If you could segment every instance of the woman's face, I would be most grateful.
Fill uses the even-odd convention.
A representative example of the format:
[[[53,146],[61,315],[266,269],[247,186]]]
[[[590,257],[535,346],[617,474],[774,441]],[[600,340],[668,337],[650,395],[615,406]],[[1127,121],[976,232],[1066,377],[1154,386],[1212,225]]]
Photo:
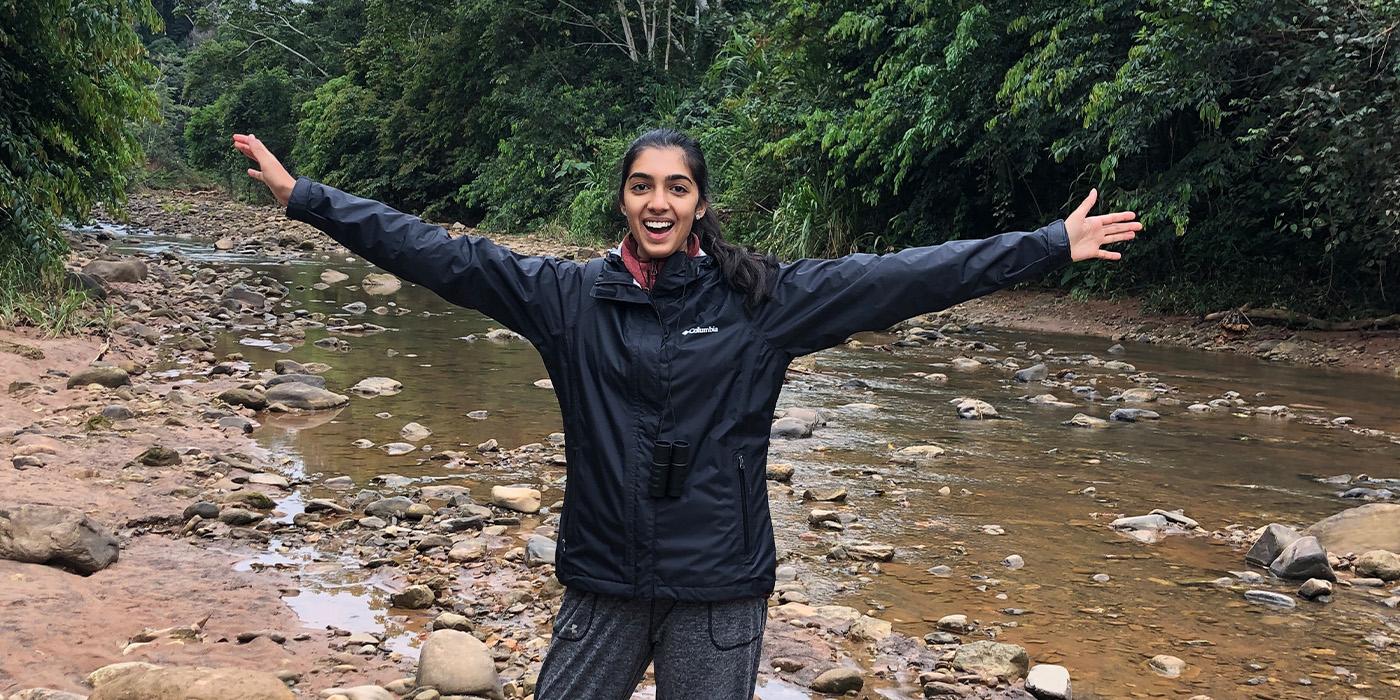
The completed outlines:
[[[629,234],[637,241],[640,259],[664,258],[683,248],[697,218],[705,215],[706,206],[700,199],[698,186],[685,160],[683,151],[678,148],[646,148],[638,154],[624,183],[622,203],[622,210],[627,219]]]

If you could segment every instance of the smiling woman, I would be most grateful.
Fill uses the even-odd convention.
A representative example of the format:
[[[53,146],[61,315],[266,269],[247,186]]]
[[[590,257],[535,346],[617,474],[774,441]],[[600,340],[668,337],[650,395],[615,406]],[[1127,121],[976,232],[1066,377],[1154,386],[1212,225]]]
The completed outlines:
[[[539,351],[555,387],[566,434],[567,487],[558,530],[556,575],[566,589],[536,690],[536,700],[629,698],[650,663],[656,667],[657,696],[675,700],[747,700],[752,697],[766,621],[766,600],[775,588],[776,553],[764,479],[772,416],[788,365],[796,357],[839,344],[855,332],[880,329],[1046,273],[1076,259],[1117,258],[1102,245],[1131,239],[1138,226],[1129,212],[1089,218],[1093,192],[1069,218],[1038,229],[899,251],[779,263],[725,241],[711,212],[705,160],[696,141],[674,130],[655,130],[638,137],[623,158],[616,204],[627,218],[627,231],[619,247],[584,263],[515,253],[481,236],[452,237],[440,227],[305,178],[293,179],[256,138],[236,134],[235,145],[261,165],[249,175],[266,183],[293,218],[314,225],[365,259],[464,307],[480,310],[530,340]]]

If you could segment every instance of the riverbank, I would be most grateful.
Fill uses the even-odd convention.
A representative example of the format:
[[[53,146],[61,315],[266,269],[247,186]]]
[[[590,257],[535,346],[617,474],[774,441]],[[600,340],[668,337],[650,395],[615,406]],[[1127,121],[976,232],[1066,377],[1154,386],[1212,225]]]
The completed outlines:
[[[958,305],[948,314],[952,319],[1014,330],[1099,336],[1114,342],[1141,342],[1252,356],[1265,360],[1380,374],[1400,381],[1400,330],[1360,331],[1295,330],[1263,322],[1229,330],[1220,321],[1206,321],[1196,317],[1147,313],[1136,299],[1108,300],[1099,299],[1077,300],[1063,292],[1015,288]]]
[[[1332,331],[1296,330],[1268,322],[1249,323],[1248,316],[1229,319],[1229,323],[1203,320],[1197,317],[1146,312],[1137,298],[1076,300],[1063,292],[1035,289],[1011,289],[966,302],[940,316],[953,320],[1016,330],[1096,336],[1115,342],[1140,342],[1251,356],[1266,360],[1378,374],[1400,379],[1400,329],[1369,331]],[[188,235],[223,235],[241,245],[255,245],[281,218],[281,210],[273,207],[253,207],[233,202],[219,192],[175,193],[149,190],[133,198],[132,210],[141,224]],[[600,252],[541,235],[513,235],[505,238],[512,249],[527,255],[546,255],[583,260]],[[327,239],[313,237],[299,241],[298,245],[322,250],[334,247]],[[468,229],[443,224],[461,233]]]

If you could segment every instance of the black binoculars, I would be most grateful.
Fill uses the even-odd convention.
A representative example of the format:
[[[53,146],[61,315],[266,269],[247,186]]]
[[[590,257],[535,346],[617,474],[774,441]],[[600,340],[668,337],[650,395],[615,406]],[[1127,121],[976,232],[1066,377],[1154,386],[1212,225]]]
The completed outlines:
[[[686,441],[656,441],[654,445],[649,487],[649,493],[652,498],[678,498],[690,469],[690,443]]]

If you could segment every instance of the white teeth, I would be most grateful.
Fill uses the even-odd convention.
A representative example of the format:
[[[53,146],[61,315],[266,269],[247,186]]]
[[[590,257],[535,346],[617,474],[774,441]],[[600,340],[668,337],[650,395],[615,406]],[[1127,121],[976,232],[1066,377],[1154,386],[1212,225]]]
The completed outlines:
[[[654,230],[662,230],[672,227],[672,222],[654,222],[648,221],[643,224],[648,228]]]

